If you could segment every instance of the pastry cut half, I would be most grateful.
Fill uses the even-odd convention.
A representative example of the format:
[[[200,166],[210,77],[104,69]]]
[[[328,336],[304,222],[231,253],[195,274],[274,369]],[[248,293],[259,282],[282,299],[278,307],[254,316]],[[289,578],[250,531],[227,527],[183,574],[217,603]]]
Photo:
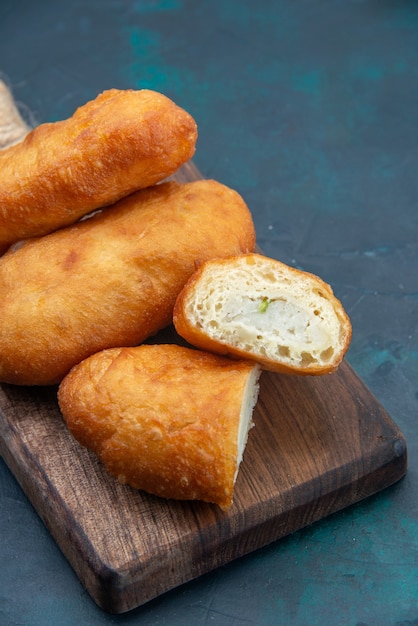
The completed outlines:
[[[165,344],[153,345],[144,344],[138,347],[108,349],[89,357],[71,370],[59,387],[58,398],[61,411],[70,431],[81,444],[96,453],[110,473],[122,483],[164,498],[186,500],[200,500],[216,504],[225,510],[232,504],[235,483],[250,428],[253,424],[252,415],[258,396],[260,367],[251,362],[237,361],[182,346]]]
[[[174,310],[174,324],[178,333],[192,345],[213,352],[256,361],[265,369],[290,374],[319,375],[332,372],[337,368],[349,347],[352,331],[350,320],[341,303],[334,295],[331,287],[318,277],[257,253],[250,253],[223,259],[215,259],[204,263],[196,270],[178,296]]]

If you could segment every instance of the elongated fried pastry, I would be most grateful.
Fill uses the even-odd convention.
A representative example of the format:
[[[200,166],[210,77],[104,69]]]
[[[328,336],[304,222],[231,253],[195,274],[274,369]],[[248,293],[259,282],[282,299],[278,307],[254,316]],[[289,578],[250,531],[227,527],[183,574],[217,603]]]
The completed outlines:
[[[22,239],[45,234],[72,223],[95,209],[112,204],[134,191],[150,186],[172,174],[194,154],[197,135],[196,123],[190,115],[164,95],[148,90],[122,90],[110,89],[81,107],[67,120],[43,124],[32,130],[21,143],[0,152],[0,253],[12,243]]]
[[[242,253],[254,248],[255,238],[253,221],[247,206],[238,193],[215,181],[198,181],[182,185],[174,182],[163,183],[136,193],[122,200],[118,204],[72,226],[12,248],[0,260],[0,381],[28,385],[56,384],[77,363],[91,354],[105,348],[136,345],[171,323],[174,304],[179,292],[197,265],[210,258]]]
[[[265,369],[290,374],[305,374],[318,375],[332,372],[337,368],[349,346],[352,332],[351,323],[341,303],[334,295],[330,286],[317,276],[297,269],[259,254],[249,254],[227,259],[214,259],[202,264],[192,276],[179,295],[174,308],[174,324],[178,333],[190,343],[202,349],[256,361]]]
[[[245,361],[235,362],[226,358],[175,345],[143,345],[135,348],[109,349],[95,354],[73,368],[61,383],[58,393],[59,405],[69,429],[79,442],[96,453],[109,471],[122,483],[165,498],[208,501],[226,510],[232,503],[235,482],[247,439],[248,430],[252,425],[252,415],[258,394],[259,366]]]

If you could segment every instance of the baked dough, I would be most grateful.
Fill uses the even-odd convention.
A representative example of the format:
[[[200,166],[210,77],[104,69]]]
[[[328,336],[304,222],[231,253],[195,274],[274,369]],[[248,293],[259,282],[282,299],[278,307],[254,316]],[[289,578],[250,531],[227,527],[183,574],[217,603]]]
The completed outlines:
[[[334,295],[330,286],[317,276],[288,266],[278,261],[259,254],[248,254],[228,259],[210,260],[197,269],[179,295],[174,310],[174,324],[178,333],[190,343],[203,349],[240,358],[253,359],[265,369],[290,374],[320,375],[332,372],[338,367],[350,344],[352,329],[349,318],[341,303]]]
[[[109,472],[122,483],[165,498],[188,500],[201,500],[219,505],[223,509],[227,509],[232,503],[235,482],[252,422],[252,415],[258,394],[258,379],[260,371],[257,365],[247,362],[235,362],[230,359],[175,345],[144,345],[134,348],[108,349],[92,356],[73,368],[61,383],[58,393],[59,406],[71,432],[80,443],[97,454]]]
[[[255,233],[251,215],[244,201],[238,193],[216,181],[203,180],[185,184],[170,182],[160,184],[133,194],[116,205],[74,225],[45,236],[11,248],[0,260],[0,381],[26,385],[57,384],[72,366],[93,353],[105,348],[136,345],[171,323],[174,304],[179,292],[198,264],[210,258],[239,254],[254,249]]]
[[[43,124],[31,131],[21,143],[0,152],[0,254],[12,243],[22,239],[45,234],[72,223],[89,212],[113,203],[133,192],[154,184],[172,174],[194,154],[197,135],[196,123],[190,115],[164,95],[148,90],[122,90],[110,89],[81,107],[68,120]]]

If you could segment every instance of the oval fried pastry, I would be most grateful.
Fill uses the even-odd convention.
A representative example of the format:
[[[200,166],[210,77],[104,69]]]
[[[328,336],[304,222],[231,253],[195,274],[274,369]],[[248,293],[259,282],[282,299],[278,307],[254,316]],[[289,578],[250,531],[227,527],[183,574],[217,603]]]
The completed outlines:
[[[174,304],[177,295],[197,265],[210,258],[242,253],[253,249],[255,242],[254,224],[248,208],[238,193],[215,181],[201,181],[181,185],[174,182],[160,184],[133,194],[116,205],[74,225],[9,250],[0,260],[0,381],[25,385],[57,384],[73,366],[88,356],[105,348],[136,345],[171,323]]]
[[[235,482],[252,422],[252,415],[258,394],[259,366],[243,361],[235,362],[230,359],[175,345],[144,345],[134,348],[109,349],[93,355],[74,367],[61,383],[58,393],[59,406],[71,432],[80,443],[97,454],[109,472],[121,482],[161,497],[186,500],[203,500],[227,509],[232,503]]]
[[[148,90],[122,90],[112,89],[104,92],[95,99],[82,106],[67,120],[43,124],[32,130],[22,142],[0,153],[0,254],[12,243],[26,238],[43,235],[70,224],[92,211],[115,202],[133,192],[154,184],[172,174],[194,154],[197,135],[196,123],[188,113],[162,94]]]

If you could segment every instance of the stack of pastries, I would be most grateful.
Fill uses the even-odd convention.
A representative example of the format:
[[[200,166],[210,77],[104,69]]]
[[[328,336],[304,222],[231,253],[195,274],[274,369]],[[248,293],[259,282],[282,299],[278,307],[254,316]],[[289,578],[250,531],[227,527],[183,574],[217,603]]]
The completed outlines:
[[[81,444],[93,450],[118,481],[165,498],[208,501],[226,510],[231,506],[236,478],[251,425],[262,370],[317,375],[336,370],[352,338],[349,318],[329,287],[318,278],[254,253],[256,238],[252,215],[239,193],[212,179],[181,184],[166,180],[194,156],[198,127],[190,114],[163,95],[150,90],[109,90],[79,108],[70,119],[36,127],[19,143],[0,153],[0,360],[0,381],[17,385],[58,385],[58,402],[67,427]],[[177,331],[190,345],[152,345],[151,337],[174,321]]]

